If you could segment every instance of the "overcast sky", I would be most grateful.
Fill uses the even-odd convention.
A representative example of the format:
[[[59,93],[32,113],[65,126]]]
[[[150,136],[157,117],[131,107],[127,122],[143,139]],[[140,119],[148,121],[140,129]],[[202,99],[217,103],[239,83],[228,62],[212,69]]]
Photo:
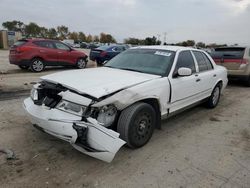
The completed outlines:
[[[165,31],[167,34],[167,42],[177,42],[189,39],[193,39],[197,42],[202,41],[209,43],[215,42],[232,44],[236,43],[243,44],[250,44],[250,0],[21,0],[0,0],[0,23],[9,20],[19,20],[25,23],[35,22],[41,26],[50,27],[55,27],[59,25],[65,25],[69,27],[70,31],[82,31],[87,34],[98,34],[101,32],[110,33],[121,43],[124,38],[131,37],[143,38],[149,36],[155,36],[159,35],[162,41]]]

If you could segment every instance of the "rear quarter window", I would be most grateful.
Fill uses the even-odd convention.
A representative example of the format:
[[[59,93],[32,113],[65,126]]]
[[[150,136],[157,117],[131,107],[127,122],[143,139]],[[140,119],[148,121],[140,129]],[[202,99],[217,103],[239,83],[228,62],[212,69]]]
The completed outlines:
[[[23,45],[29,41],[26,40],[20,40],[16,42],[15,42],[13,46],[16,47],[22,46]]]

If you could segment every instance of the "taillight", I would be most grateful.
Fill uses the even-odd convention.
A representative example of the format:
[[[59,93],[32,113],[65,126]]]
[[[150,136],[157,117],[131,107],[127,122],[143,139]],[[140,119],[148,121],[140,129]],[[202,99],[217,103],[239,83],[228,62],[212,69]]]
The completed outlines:
[[[107,54],[108,53],[104,51],[100,53],[101,58],[102,57],[105,57]]]
[[[249,60],[247,59],[243,59],[241,62],[241,64],[248,64],[249,62]]]
[[[28,51],[32,48],[27,46],[22,46],[20,47],[19,47],[16,49],[17,53],[20,53]]]

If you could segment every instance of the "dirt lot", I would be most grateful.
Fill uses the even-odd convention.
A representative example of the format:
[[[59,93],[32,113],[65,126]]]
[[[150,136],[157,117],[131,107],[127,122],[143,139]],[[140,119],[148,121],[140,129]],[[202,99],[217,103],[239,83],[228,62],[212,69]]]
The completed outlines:
[[[219,106],[213,110],[209,110],[201,106],[196,107],[183,113],[162,122],[162,130],[156,130],[150,142],[141,149],[133,150],[123,147],[117,154],[113,162],[108,164],[82,154],[72,148],[69,144],[41,132],[32,127],[22,108],[22,102],[26,93],[16,92],[21,89],[29,89],[31,86],[30,82],[36,81],[39,76],[57,71],[59,69],[51,69],[39,74],[23,71],[14,66],[7,65],[6,57],[7,51],[0,51],[0,92],[11,91],[13,98],[5,98],[0,96],[0,148],[9,148],[15,152],[17,159],[7,161],[4,154],[0,154],[0,187],[157,187],[179,187],[250,187],[250,89],[237,82],[229,85],[222,96]]]

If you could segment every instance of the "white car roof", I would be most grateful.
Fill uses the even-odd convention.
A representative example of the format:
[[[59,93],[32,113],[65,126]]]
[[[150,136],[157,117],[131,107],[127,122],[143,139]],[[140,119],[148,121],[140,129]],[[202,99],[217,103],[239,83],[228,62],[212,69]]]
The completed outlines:
[[[197,50],[195,49],[190,47],[174,46],[167,46],[157,45],[153,45],[151,46],[143,46],[133,47],[130,49],[150,49],[163,50],[176,51],[174,52],[181,50]]]

